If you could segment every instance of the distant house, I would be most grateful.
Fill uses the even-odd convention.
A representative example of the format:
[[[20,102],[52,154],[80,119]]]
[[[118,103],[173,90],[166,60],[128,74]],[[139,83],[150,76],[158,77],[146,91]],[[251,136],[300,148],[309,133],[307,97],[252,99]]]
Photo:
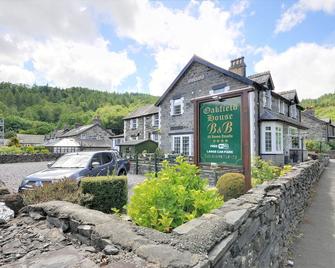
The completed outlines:
[[[332,123],[331,119],[321,119],[315,116],[315,112],[314,109],[308,108],[302,114],[302,121],[308,128],[306,138],[311,140],[315,140],[319,141],[328,142],[335,139],[335,127],[334,123]]]
[[[124,134],[119,134],[121,135],[115,135],[111,137],[111,139],[112,149],[117,150],[119,151],[120,149],[120,144],[124,142]]]
[[[152,104],[153,105],[147,105],[139,108],[124,118],[124,142],[135,140],[147,140],[149,139],[159,143],[159,136],[160,138],[159,131],[160,123],[159,112],[159,108]]]
[[[44,135],[40,135],[24,134],[17,134],[17,137],[21,146],[41,146],[43,145],[45,141],[45,137]]]
[[[50,134],[46,136],[46,141],[45,145],[53,152],[70,152],[93,150],[100,150],[111,149],[111,141],[110,139],[114,134],[102,127],[99,120],[95,119],[92,124],[80,126],[78,124],[75,128],[71,129],[66,128],[62,130],[57,130]]]

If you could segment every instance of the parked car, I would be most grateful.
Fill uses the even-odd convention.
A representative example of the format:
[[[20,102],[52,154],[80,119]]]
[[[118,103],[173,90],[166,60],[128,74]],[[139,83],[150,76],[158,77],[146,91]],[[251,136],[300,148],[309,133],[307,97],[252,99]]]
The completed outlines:
[[[78,152],[65,154],[53,163],[49,164],[47,169],[34,173],[24,178],[19,188],[19,191],[30,189],[34,187],[44,186],[42,184],[51,183],[66,178],[77,180],[79,182],[82,177],[102,176],[111,174],[120,175],[125,175],[128,173],[130,166],[130,161],[122,159],[117,151],[103,151],[95,152],[91,152]]]

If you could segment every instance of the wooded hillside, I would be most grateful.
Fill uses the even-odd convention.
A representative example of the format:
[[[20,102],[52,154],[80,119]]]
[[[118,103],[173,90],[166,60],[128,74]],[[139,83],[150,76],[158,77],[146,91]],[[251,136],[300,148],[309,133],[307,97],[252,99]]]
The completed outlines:
[[[5,118],[6,130],[6,136],[9,137],[15,132],[34,134],[46,134],[56,128],[63,128],[65,125],[72,126],[77,123],[82,124],[89,124],[95,116],[99,117],[105,127],[111,129],[117,134],[123,132],[123,123],[122,118],[130,112],[143,105],[155,102],[157,98],[153,96],[145,94],[129,93],[111,93],[83,88],[73,88],[63,89],[46,86],[35,86],[30,87],[8,83],[0,83],[0,117]]]
[[[313,107],[315,110],[316,116],[320,118],[331,118],[334,122],[335,120],[335,93],[330,93],[328,94],[322,95],[322,96],[316,99],[308,99],[302,100],[301,105],[306,108],[309,107]]]

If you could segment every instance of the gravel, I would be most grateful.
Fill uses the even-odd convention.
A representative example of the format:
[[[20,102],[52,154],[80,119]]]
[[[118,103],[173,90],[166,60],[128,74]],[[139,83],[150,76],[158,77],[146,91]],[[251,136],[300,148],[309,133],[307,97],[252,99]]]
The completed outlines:
[[[0,164],[0,178],[12,192],[17,192],[19,186],[21,182],[24,177],[33,173],[41,170],[47,168],[48,162],[30,162],[28,163],[20,163]],[[129,195],[133,194],[132,193],[132,188],[137,184],[144,180],[144,176],[140,175],[128,174],[128,181]]]

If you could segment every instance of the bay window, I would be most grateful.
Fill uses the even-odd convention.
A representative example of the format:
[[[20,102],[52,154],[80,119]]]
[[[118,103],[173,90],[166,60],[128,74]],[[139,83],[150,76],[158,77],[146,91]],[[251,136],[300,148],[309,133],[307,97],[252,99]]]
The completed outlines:
[[[274,122],[263,122],[261,128],[261,153],[264,154],[283,154],[283,128],[282,124]]]

